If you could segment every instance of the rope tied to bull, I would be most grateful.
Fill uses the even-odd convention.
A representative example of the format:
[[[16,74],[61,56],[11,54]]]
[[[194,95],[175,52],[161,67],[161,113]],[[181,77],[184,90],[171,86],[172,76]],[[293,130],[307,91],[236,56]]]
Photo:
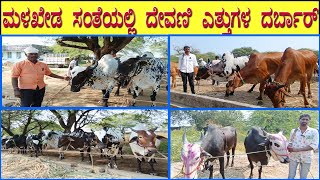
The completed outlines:
[[[189,173],[185,173],[184,170],[185,166],[184,163],[180,171],[176,176],[175,176],[171,178],[175,178],[179,175],[182,174],[186,176],[190,175],[196,171],[199,170],[201,165],[204,161],[203,162],[204,158],[201,158],[201,159],[198,164],[195,168],[196,169],[194,169]]]
[[[243,84],[245,84],[245,82],[242,77],[239,71],[236,71],[236,72],[240,79]]]
[[[69,86],[69,83],[63,87],[49,98],[48,99],[46,105],[46,106],[50,106],[48,105],[53,102],[51,101],[59,96],[56,95],[58,94],[62,91],[68,86]]]

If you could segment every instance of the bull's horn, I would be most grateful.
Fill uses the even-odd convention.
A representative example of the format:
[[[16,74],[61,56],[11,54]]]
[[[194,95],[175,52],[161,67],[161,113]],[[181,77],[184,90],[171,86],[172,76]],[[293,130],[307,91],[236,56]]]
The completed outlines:
[[[186,135],[186,130],[184,130],[183,139],[182,137],[183,143],[183,144],[187,144],[188,142]]]
[[[154,128],[149,130],[149,131],[154,132],[156,131],[158,127],[156,127]]]
[[[94,64],[88,67],[88,70],[92,70],[96,68],[98,65],[98,60],[95,59],[94,62]]]
[[[287,96],[292,97],[292,95],[287,92],[286,92],[284,88],[280,88],[279,90]]]

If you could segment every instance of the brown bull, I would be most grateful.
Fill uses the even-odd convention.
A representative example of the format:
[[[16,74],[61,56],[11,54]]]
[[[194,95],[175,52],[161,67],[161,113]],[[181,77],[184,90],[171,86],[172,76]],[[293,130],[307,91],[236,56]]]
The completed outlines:
[[[308,89],[308,97],[311,98],[312,96],[311,94],[310,83],[315,67],[317,63],[317,57],[312,51],[306,50],[295,50],[289,47],[285,50],[281,60],[282,62],[277,72],[276,71],[274,82],[268,83],[266,87],[265,92],[272,102],[275,107],[283,107],[285,100],[285,96],[292,96],[283,88],[287,85],[292,84],[296,80],[300,80],[300,89],[298,94],[302,94],[304,101],[305,108],[310,106],[305,94],[305,88],[307,83]]]
[[[250,55],[250,58],[246,66],[239,71],[238,73],[234,73],[234,75],[230,76],[229,80],[226,86],[226,96],[233,95],[234,91],[236,88],[241,86],[246,83],[255,84],[261,83],[259,88],[260,94],[257,98],[258,100],[262,100],[262,96],[264,91],[265,85],[270,76],[275,73],[279,66],[281,62],[281,58],[283,54],[284,53],[277,52],[273,52],[271,53],[254,53]]]

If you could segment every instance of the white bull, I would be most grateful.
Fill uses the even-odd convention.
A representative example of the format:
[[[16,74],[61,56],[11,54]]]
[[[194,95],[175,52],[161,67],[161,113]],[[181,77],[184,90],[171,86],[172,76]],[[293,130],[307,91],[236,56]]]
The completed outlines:
[[[152,88],[152,93],[150,97],[152,102],[152,106],[155,106],[156,95],[160,89],[160,83],[163,75],[165,71],[165,67],[163,63],[160,59],[154,58],[151,53],[145,53],[142,57],[129,58],[127,61],[121,62],[113,57],[109,54],[104,55],[102,58],[93,65],[88,67],[81,67],[77,66],[72,69],[71,74],[72,79],[71,84],[71,92],[79,92],[82,86],[87,85],[94,89],[102,90],[106,89],[106,92],[103,97],[105,106],[108,106],[108,99],[112,90],[116,84],[129,79],[132,83],[132,87],[134,91],[133,96],[133,106],[135,105],[135,101],[138,96],[140,91],[148,88]]]

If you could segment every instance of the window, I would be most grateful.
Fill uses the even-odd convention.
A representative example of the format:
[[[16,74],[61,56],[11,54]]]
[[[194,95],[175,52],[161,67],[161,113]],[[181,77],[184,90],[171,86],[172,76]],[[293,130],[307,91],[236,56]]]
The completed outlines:
[[[21,58],[21,52],[16,52],[16,58],[19,59]]]
[[[8,57],[9,59],[12,58],[12,52],[8,52]]]

